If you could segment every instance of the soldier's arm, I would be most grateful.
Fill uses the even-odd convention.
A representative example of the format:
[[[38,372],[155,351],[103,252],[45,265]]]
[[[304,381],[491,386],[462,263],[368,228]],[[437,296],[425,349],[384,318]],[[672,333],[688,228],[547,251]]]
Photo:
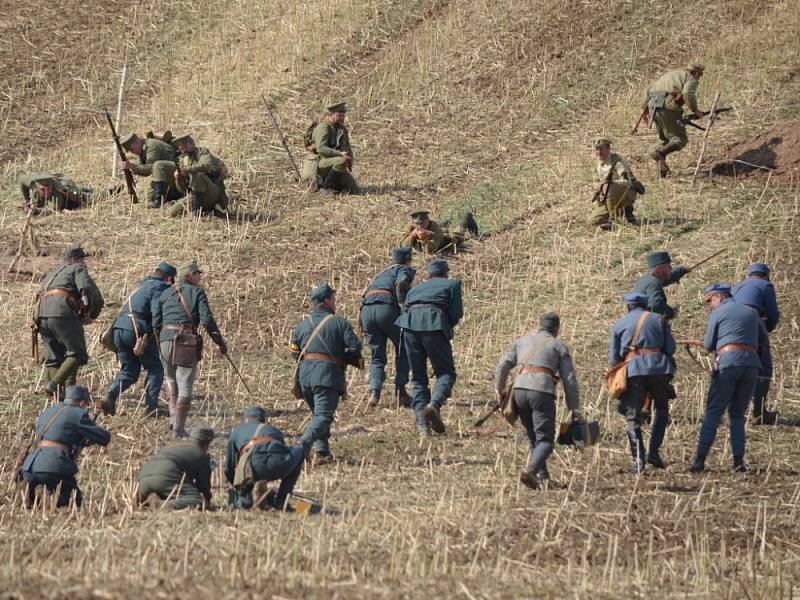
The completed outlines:
[[[686,82],[684,85],[682,92],[685,104],[689,109],[691,111],[696,114],[700,114],[700,110],[697,103],[697,96],[696,92],[699,84],[699,81],[693,77],[688,77]]]
[[[670,319],[674,318],[675,312],[673,308],[668,305],[665,293],[661,287],[654,286],[648,290],[648,298],[649,296],[648,308],[653,312],[663,315],[665,318]]]
[[[342,318],[342,334],[344,345],[344,354],[347,362],[359,360],[362,356],[362,342],[355,333],[350,323]]]
[[[716,351],[717,339],[717,317],[714,311],[712,312],[709,319],[706,332],[704,338],[704,347],[707,351],[712,352]]]
[[[111,439],[111,433],[106,429],[98,425],[89,417],[88,412],[86,412],[82,415],[78,424],[78,428],[81,435],[92,443],[104,446],[108,445]]]
[[[84,298],[88,299],[89,314],[92,319],[96,319],[104,306],[104,299],[101,292],[84,265],[78,264],[74,277],[75,284],[82,299]]]
[[[780,319],[780,313],[777,301],[774,285],[770,284],[765,286],[764,295],[764,304],[766,316],[766,328],[768,332],[772,332],[778,324]]]
[[[666,286],[674,284],[679,282],[683,277],[687,275],[690,271],[687,267],[683,266],[679,266],[674,268],[666,282],[662,285]]]
[[[411,226],[406,234],[401,241],[400,246],[409,247],[413,247],[414,238],[410,235],[414,230],[414,226]]]
[[[432,234],[428,239],[426,243],[427,253],[434,254],[441,250],[445,244],[446,239],[442,228],[436,223],[431,223],[429,226]]]
[[[503,392],[506,386],[509,373],[517,363],[517,343],[513,342],[505,352],[501,356],[495,368],[494,381],[494,387],[497,392]]]
[[[448,311],[448,315],[451,326],[455,327],[459,322],[463,316],[462,286],[462,282],[459,280],[453,280],[457,283],[451,289],[450,305]]]
[[[154,300],[158,299],[157,302],[151,305],[152,322],[153,332],[159,333],[162,328],[163,322],[163,310],[162,299],[165,293],[171,289],[167,287],[165,290],[155,296]]]
[[[615,166],[615,180],[619,182],[626,182],[630,183],[634,179],[632,173],[629,163],[624,159],[620,157],[617,162]]]
[[[30,186],[22,181],[21,176],[19,184],[20,186],[20,191],[26,203],[30,203]]]
[[[300,339],[299,330],[300,324],[294,328],[292,333],[289,345],[289,349],[292,356],[296,361],[299,357],[302,349],[302,345]]]
[[[226,451],[225,472],[225,479],[231,484],[233,484],[235,473],[235,468],[238,457],[238,452],[235,445],[233,435],[230,435],[228,439]]]
[[[161,297],[161,290],[157,290],[152,293],[150,300],[151,326],[155,332],[156,328],[156,315],[158,314],[160,319],[161,303],[160,299]],[[159,326],[160,328],[160,321]]]
[[[676,345],[674,337],[672,333],[670,323],[665,319],[661,318],[663,330],[664,341],[662,345],[662,352],[669,356],[674,356],[676,349]]]
[[[344,154],[328,145],[328,127],[326,123],[322,121],[314,130],[312,137],[318,153],[321,156],[328,158],[341,156]]]
[[[131,163],[131,172],[138,176],[151,176],[153,167],[152,164],[142,163],[137,164],[135,163]]]
[[[559,373],[565,393],[565,402],[569,410],[573,411],[580,410],[580,390],[574,365],[568,348],[564,346],[559,364]]]
[[[196,473],[195,482],[198,490],[210,505],[212,497],[211,484],[211,473],[210,456],[204,453],[202,463]]]
[[[608,362],[609,366],[614,366],[623,360],[621,353],[621,332],[618,331],[616,326],[612,328],[609,340],[609,345]]]
[[[196,153],[196,160],[190,165],[181,165],[181,170],[186,174],[208,173],[216,171],[218,167],[213,157],[210,152],[204,149],[199,149]]]
[[[210,334],[213,340],[217,336],[221,336],[218,326],[215,320],[209,304],[205,290],[198,288],[198,314],[200,322]]]
[[[395,284],[395,291],[398,302],[402,307],[405,303],[405,299],[413,281],[415,274],[413,270],[407,267],[400,267]]]

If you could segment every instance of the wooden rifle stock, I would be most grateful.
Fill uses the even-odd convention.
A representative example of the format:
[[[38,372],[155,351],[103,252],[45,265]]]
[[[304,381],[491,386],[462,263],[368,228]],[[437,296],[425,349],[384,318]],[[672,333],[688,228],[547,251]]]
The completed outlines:
[[[723,253],[728,249],[724,248],[709,256],[695,264],[689,268],[689,272],[693,271],[700,266]]]
[[[272,123],[272,124],[279,136],[283,146],[286,151],[297,177],[298,181],[301,179],[301,174],[284,135],[273,114],[265,98],[262,93],[261,97],[264,107]]]
[[[649,113],[649,107],[645,106],[636,123],[632,131],[631,130],[631,135],[636,134],[641,123]]]
[[[108,122],[120,160],[125,161],[127,160],[126,154],[123,148],[122,148],[118,134],[115,128],[111,117],[107,109],[104,109]],[[133,175],[130,169],[124,169],[124,173],[127,190],[132,203],[137,205],[138,201],[138,197],[136,193]]]
[[[612,162],[611,166],[608,173],[602,183],[600,190],[596,191],[593,197],[592,202],[601,206],[604,205],[607,199],[613,177],[614,170],[616,166],[617,162]]]

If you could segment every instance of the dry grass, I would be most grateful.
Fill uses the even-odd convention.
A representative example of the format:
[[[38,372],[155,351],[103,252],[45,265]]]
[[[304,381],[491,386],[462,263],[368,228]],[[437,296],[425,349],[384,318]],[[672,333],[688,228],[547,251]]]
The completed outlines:
[[[607,11],[590,2],[435,2],[422,0],[279,3],[266,8],[246,2],[158,0],[104,26],[103,50],[90,46],[83,71],[93,95],[63,85],[67,54],[45,62],[42,85],[63,89],[60,141],[27,149],[22,135],[34,107],[45,112],[53,97],[17,86],[42,60],[18,37],[8,37],[22,66],[1,81],[15,100],[1,106],[8,140],[3,191],[14,194],[11,176],[22,168],[57,168],[101,187],[109,163],[105,130],[92,113],[100,104],[112,105],[121,59],[108,51],[108,40],[132,23],[127,40],[132,71],[126,126],[187,128],[231,165],[240,210],[274,215],[270,222],[166,221],[157,213],[116,199],[77,213],[40,218],[36,232],[55,256],[22,260],[32,275],[3,276],[0,293],[4,322],[0,352],[0,430],[3,436],[2,482],[44,399],[35,393],[41,373],[27,361],[26,317],[34,289],[61,249],[76,238],[102,253],[89,263],[110,305],[90,330],[92,361],[81,374],[98,395],[112,380],[116,364],[95,340],[135,281],[161,259],[198,259],[207,269],[210,300],[235,358],[258,397],[250,399],[220,356],[210,351],[202,365],[191,420],[229,432],[243,406],[256,400],[278,411],[273,422],[294,436],[308,414],[289,397],[286,344],[292,327],[307,309],[307,291],[316,280],[329,277],[340,291],[341,313],[354,319],[360,291],[396,243],[409,206],[424,204],[450,217],[472,207],[489,235],[452,260],[454,273],[464,280],[467,316],[455,335],[459,380],[446,413],[448,436],[419,444],[410,413],[388,408],[367,412],[365,377],[351,373],[351,397],[341,405],[332,446],[341,459],[334,466],[307,470],[297,487],[336,511],[316,518],[222,511],[203,515],[133,512],[128,498],[140,463],[170,438],[164,424],[140,422],[141,388],[130,390],[119,416],[103,420],[116,436],[107,451],[89,450],[80,475],[86,499],[82,511],[25,513],[4,489],[0,498],[0,588],[10,597],[230,596],[321,597],[618,597],[623,596],[790,597],[800,574],[796,429],[786,426],[749,430],[750,475],[730,475],[727,435],[720,435],[706,477],[684,473],[695,443],[707,382],[705,374],[681,353],[673,420],[665,446],[669,471],[630,478],[623,422],[600,388],[609,326],[622,313],[619,298],[643,269],[643,254],[662,246],[687,265],[725,244],[730,251],[670,291],[682,311],[674,327],[682,336],[700,336],[706,322],[699,291],[709,280],[737,280],[752,259],[772,264],[785,319],[775,335],[776,365],[773,399],[787,416],[800,417],[797,299],[791,284],[798,279],[798,185],[701,179],[693,189],[687,184],[700,137],[674,160],[678,178],[658,184],[645,155],[655,135],[628,136],[643,85],[663,68],[700,57],[710,69],[701,90],[709,98],[717,88],[738,110],[721,122],[708,147],[710,155],[782,117],[797,115],[799,10],[795,3],[727,2],[619,3]],[[578,369],[587,413],[604,421],[603,445],[582,453],[559,449],[551,470],[566,489],[533,494],[515,481],[528,449],[520,429],[474,439],[469,427],[490,394],[493,365],[502,349],[549,308],[561,312]],[[358,176],[368,194],[321,203],[292,184],[288,164],[258,108],[259,92],[267,93],[295,148],[309,120],[329,98],[348,97]],[[600,237],[587,229],[590,138],[608,132],[649,187],[638,211],[650,224]],[[8,202],[0,218],[2,247],[14,246],[23,218]],[[214,501],[223,504],[227,493],[217,471]],[[171,31],[167,14],[180,14],[185,26]],[[221,458],[223,439],[212,450]]]

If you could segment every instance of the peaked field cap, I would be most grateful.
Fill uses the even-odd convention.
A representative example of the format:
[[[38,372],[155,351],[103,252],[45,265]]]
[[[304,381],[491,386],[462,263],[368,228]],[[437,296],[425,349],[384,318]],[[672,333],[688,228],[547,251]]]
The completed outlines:
[[[252,417],[257,418],[261,420],[265,420],[267,415],[265,409],[260,406],[256,405],[250,405],[245,408],[242,414],[243,418]]]
[[[174,277],[177,275],[177,270],[174,266],[167,262],[163,261],[156,266],[156,270],[162,271],[169,276]]]
[[[126,151],[130,151],[131,146],[134,140],[138,137],[135,132],[132,132],[120,139],[120,144]]]
[[[550,331],[560,328],[560,316],[554,312],[550,311],[545,313],[540,317],[539,322],[540,327],[545,330]]]
[[[66,387],[64,399],[68,399],[88,402],[90,399],[90,395],[89,391],[86,387],[77,385],[71,385]]]
[[[704,64],[700,63],[691,63],[686,66],[687,70],[697,72],[703,73],[705,69],[705,68]]]
[[[399,262],[406,261],[411,257],[412,253],[412,248],[408,246],[403,246],[392,249],[392,259]]]
[[[722,293],[730,295],[732,287],[728,284],[724,283],[715,283],[704,288],[704,295],[707,297],[714,294],[718,293]]]
[[[649,300],[648,296],[642,293],[638,292],[631,292],[624,294],[623,299],[626,304],[647,305]]]
[[[658,251],[652,253],[648,255],[647,260],[648,268],[653,268],[662,264],[670,264],[672,261],[672,259],[668,252],[664,251]]]
[[[194,138],[193,140],[192,134],[187,132],[188,133],[183,133],[175,136],[171,141],[172,145],[177,145],[183,143],[194,143]]]
[[[610,139],[603,137],[595,139],[594,144],[593,144],[595,148],[604,147],[610,147],[611,143]]]
[[[441,274],[449,272],[449,265],[447,261],[443,259],[436,259],[430,261],[427,265],[427,272],[430,274]]]
[[[431,212],[431,210],[426,208],[420,208],[416,209],[409,213],[409,216],[415,219],[427,217]]]
[[[339,112],[343,113],[347,112],[346,102],[342,101],[333,104],[327,107],[327,113],[335,113]]]
[[[191,438],[198,441],[202,443],[209,442],[213,440],[215,436],[215,432],[212,428],[205,426],[200,426],[192,429],[191,434]]]
[[[75,244],[68,247],[64,252],[63,256],[65,260],[77,259],[84,258],[89,256],[84,250],[81,245]]]
[[[194,273],[202,273],[202,270],[194,259],[181,265],[177,272],[179,277],[185,277]]]
[[[755,262],[757,263],[752,263],[748,269],[747,274],[762,274],[769,275],[770,271],[769,267],[765,263]]]
[[[326,281],[320,283],[312,290],[311,297],[311,301],[315,303],[320,304],[332,296],[337,291]]]

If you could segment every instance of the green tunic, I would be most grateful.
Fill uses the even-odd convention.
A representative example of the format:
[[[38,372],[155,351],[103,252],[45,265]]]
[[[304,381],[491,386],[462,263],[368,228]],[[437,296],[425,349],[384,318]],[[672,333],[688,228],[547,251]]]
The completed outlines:
[[[357,192],[357,184],[350,171],[352,161],[344,157],[344,153],[348,153],[354,158],[353,150],[349,140],[348,129],[343,125],[335,125],[324,119],[315,128],[312,135],[313,142],[318,156],[316,163],[318,176],[323,180],[331,168],[339,174],[340,185],[345,189],[351,192]]]
[[[17,178],[20,188],[20,192],[23,197],[23,203],[25,210],[29,208],[33,199],[36,208],[40,209],[45,207],[47,200],[39,196],[36,189],[36,182],[46,185],[53,184],[53,191],[51,199],[54,203],[56,210],[72,210],[81,208],[84,204],[83,192],[73,180],[58,174],[47,173],[21,172]]]
[[[605,160],[596,162],[594,174],[597,183],[605,182],[609,172],[613,168],[614,172],[612,176],[605,203],[595,208],[590,218],[591,225],[599,225],[622,215],[624,207],[633,205],[636,199],[636,193],[630,183],[634,178],[629,164],[624,158],[615,153],[610,153]]]
[[[139,176],[153,176],[153,181],[160,182],[170,183],[174,182],[174,174],[177,164],[178,154],[176,148],[170,144],[154,137],[145,140],[140,160],[140,164],[133,164],[131,169],[133,173]]]
[[[187,175],[177,181],[177,189],[183,193],[191,190],[194,202],[200,205],[195,207],[207,211],[211,211],[218,205],[223,210],[227,209],[228,201],[224,182],[228,175],[228,171],[224,162],[210,152],[207,148],[196,147],[191,153],[179,155],[179,167]],[[185,199],[174,203],[169,212],[170,216],[179,216],[183,214],[185,209]]]
[[[177,335],[177,329],[162,329],[165,324],[190,324],[189,320],[176,292],[176,287],[179,286],[185,301],[192,315],[192,325],[196,330],[202,324],[212,337],[219,334],[219,329],[211,310],[205,290],[201,287],[193,285],[184,279],[164,290],[160,297],[160,307],[153,315],[153,327],[156,331],[161,330],[160,338],[161,342],[172,340]]]
[[[201,506],[203,502],[210,503],[212,495],[211,488],[211,464],[209,455],[196,440],[190,439],[177,442],[162,448],[157,455],[143,465],[139,474],[139,495],[143,501],[151,492],[163,499],[172,496],[175,500],[172,505],[176,508],[185,508]]]

